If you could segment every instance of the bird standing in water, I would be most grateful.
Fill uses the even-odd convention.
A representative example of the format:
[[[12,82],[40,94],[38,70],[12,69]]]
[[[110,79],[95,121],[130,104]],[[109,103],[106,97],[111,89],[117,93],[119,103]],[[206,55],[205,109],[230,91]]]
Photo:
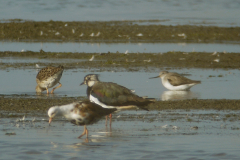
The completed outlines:
[[[44,92],[42,91],[47,90],[47,94],[49,94],[49,93],[48,89],[53,87],[54,86],[58,83],[60,84],[56,87],[52,89],[51,94],[53,94],[54,90],[61,87],[63,85],[59,82],[61,78],[64,68],[62,65],[57,66],[59,67],[55,67],[49,66],[44,68],[39,71],[36,77],[37,86],[36,87],[36,92],[39,93]]]
[[[132,92],[132,91],[127,88],[112,82],[103,82],[99,81],[98,76],[97,74],[89,74],[84,77],[84,80],[80,85],[84,84],[88,86],[87,89],[87,95],[91,102],[93,102],[103,107],[104,108],[110,108],[125,109],[134,108],[138,107],[145,110],[148,110],[147,105],[154,102],[147,99],[140,97],[133,93]],[[110,121],[112,116],[110,114]],[[111,125],[111,120],[110,122],[110,127]]]
[[[159,76],[148,78],[151,79],[160,77],[162,81],[163,86],[168,89],[174,91],[183,91],[190,90],[191,87],[197,84],[199,84],[202,82],[200,81],[192,80],[185,77],[177,73],[170,72],[166,71],[161,71],[163,72],[160,72]]]
[[[101,107],[97,104],[93,103],[88,100],[84,101],[76,102],[70,104],[59,106],[55,106],[51,107],[48,111],[49,121],[49,125],[54,117],[59,116],[63,116],[72,123],[76,125],[84,125],[84,129],[83,133],[77,138],[80,138],[85,135],[88,139],[88,130],[86,126],[87,125],[89,125],[98,122],[102,117],[110,114],[117,110],[116,108],[109,108],[111,109]]]

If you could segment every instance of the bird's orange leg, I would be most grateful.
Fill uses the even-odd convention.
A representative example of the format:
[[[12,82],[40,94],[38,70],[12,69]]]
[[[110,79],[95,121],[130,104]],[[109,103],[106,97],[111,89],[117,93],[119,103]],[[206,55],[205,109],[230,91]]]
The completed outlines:
[[[84,125],[84,129],[83,133],[77,138],[80,138],[85,135],[86,135],[87,139],[88,137],[88,131],[86,125]]]
[[[62,85],[59,81],[59,85],[56,87],[52,89],[51,94],[53,94],[54,90],[61,87]]]
[[[110,121],[110,130],[111,128],[112,118],[112,114],[109,115]]]
[[[108,116],[106,116],[106,119],[105,126],[107,126]]]
[[[49,91],[47,87],[46,86],[47,94],[49,94]]]

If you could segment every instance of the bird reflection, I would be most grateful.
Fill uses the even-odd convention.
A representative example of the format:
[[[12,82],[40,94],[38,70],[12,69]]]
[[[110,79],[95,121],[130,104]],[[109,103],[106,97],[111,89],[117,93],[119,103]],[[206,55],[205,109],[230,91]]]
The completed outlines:
[[[174,100],[179,100],[192,99],[199,98],[200,96],[200,94],[195,92],[187,91],[164,91],[162,95],[161,94],[161,98],[163,101]]]

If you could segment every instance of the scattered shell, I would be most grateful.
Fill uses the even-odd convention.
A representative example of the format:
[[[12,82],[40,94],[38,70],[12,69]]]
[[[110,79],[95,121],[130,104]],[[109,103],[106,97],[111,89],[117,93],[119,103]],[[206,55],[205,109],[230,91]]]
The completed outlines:
[[[217,51],[214,51],[212,55],[216,55],[217,53]]]
[[[101,33],[99,32],[94,36],[98,37]]]
[[[89,60],[89,61],[93,61],[94,59],[94,54]]]
[[[175,126],[173,126],[172,129],[179,129],[179,127]]]
[[[168,125],[166,124],[167,125],[163,125],[162,128],[167,128]]]
[[[144,36],[142,35],[144,34],[140,33],[135,36]]]
[[[195,126],[191,127],[191,129],[196,130],[198,129],[198,126]]]
[[[151,62],[151,59],[147,60],[144,60],[144,62]]]
[[[81,35],[78,35],[81,37],[85,34],[81,33]]]
[[[39,68],[41,67],[37,64],[35,65],[38,70]]]

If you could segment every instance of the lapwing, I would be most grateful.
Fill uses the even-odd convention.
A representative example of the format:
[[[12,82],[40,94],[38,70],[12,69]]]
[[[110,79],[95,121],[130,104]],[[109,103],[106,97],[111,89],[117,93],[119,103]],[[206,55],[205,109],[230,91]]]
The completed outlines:
[[[47,94],[49,94],[49,93],[48,89],[53,87],[54,86],[58,83],[60,84],[56,87],[52,89],[51,94],[53,93],[55,89],[59,88],[63,85],[59,82],[61,78],[64,68],[62,65],[57,66],[59,67],[55,67],[49,66],[44,68],[39,71],[36,77],[37,86],[36,87],[36,92],[39,93],[44,92],[42,91],[47,90]]]
[[[185,91],[190,90],[191,87],[197,84],[200,84],[201,82],[202,81],[192,80],[187,78],[177,73],[170,72],[166,71],[161,71],[163,72],[160,72],[159,76],[148,78],[151,79],[160,77],[162,81],[163,86],[168,89],[174,91]]]
[[[148,111],[147,105],[154,102],[153,100],[148,100],[150,99],[140,97],[132,92],[131,90],[115,83],[109,82],[100,82],[97,74],[89,74],[84,77],[84,80],[80,85],[84,84],[88,86],[87,89],[87,95],[91,102],[98,104],[104,108],[118,108],[119,110],[124,109],[135,108],[137,107]],[[110,114],[110,119],[111,119],[112,116]],[[110,125],[111,125],[111,121],[110,121]]]
[[[88,100],[84,100],[86,101],[81,101],[72,103],[70,104],[59,106],[55,106],[51,107],[48,111],[49,121],[49,125],[54,117],[59,116],[63,116],[72,123],[76,125],[80,125],[80,126],[84,125],[84,129],[83,133],[77,138],[80,138],[85,135],[88,139],[88,131],[86,125],[89,125],[98,122],[101,118],[114,112],[118,109],[114,108],[104,108],[97,104],[93,103]]]

